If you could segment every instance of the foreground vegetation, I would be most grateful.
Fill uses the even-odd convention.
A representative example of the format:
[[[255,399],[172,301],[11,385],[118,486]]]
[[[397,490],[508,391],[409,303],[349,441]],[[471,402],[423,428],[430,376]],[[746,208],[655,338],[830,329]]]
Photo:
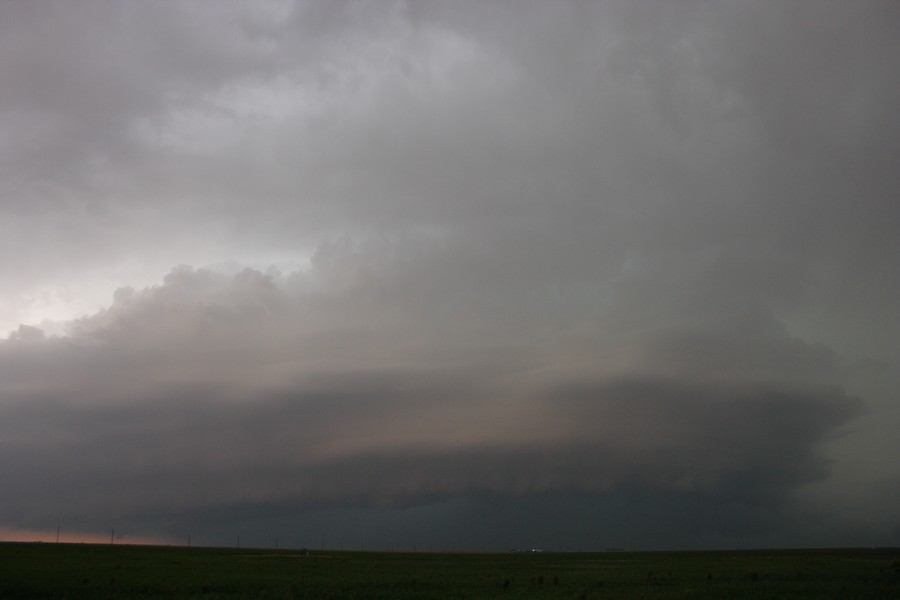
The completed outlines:
[[[818,550],[686,553],[518,553],[476,554],[341,552],[304,552],[287,550],[0,543],[0,598],[333,598],[399,599],[408,598],[659,598],[900,598],[900,549],[862,550]]]

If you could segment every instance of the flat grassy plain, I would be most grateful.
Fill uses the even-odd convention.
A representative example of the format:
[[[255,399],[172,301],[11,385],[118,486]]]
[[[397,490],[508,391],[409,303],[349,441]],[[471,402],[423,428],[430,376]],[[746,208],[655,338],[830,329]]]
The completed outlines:
[[[655,598],[804,598],[867,599],[900,598],[900,549],[873,549],[636,553],[400,553],[312,551],[255,549],[104,545],[0,543],[0,598],[229,598],[331,598],[335,599],[490,598]]]

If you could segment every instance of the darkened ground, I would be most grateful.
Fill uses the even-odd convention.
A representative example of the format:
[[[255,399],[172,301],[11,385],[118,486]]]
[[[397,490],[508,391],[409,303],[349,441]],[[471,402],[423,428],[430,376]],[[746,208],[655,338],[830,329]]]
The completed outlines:
[[[329,552],[290,550],[0,543],[0,598],[511,598],[900,598],[900,549],[861,549],[642,553],[620,552],[590,553],[506,553],[484,554]]]

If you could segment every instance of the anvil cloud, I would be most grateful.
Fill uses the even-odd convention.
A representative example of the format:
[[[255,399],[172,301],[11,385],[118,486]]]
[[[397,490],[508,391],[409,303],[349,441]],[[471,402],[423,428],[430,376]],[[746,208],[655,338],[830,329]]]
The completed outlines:
[[[0,6],[0,322],[9,333],[0,350],[0,529],[40,532],[59,526],[96,533],[114,525],[137,535],[228,542],[238,533],[251,543],[315,544],[325,536],[352,544],[463,547],[684,547],[900,543],[896,385],[900,207],[896,108],[900,103],[900,11],[891,3],[383,2],[11,3]]]

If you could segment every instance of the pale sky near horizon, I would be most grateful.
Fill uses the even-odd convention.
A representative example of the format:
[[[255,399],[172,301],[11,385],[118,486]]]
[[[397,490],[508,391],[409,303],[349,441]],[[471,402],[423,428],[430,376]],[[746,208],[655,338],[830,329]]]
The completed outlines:
[[[137,538],[266,543],[279,534],[285,544],[445,547],[686,548],[833,545],[900,545],[900,345],[897,326],[900,309],[900,5],[890,1],[491,1],[27,2],[0,3],[0,482],[0,531],[55,532],[57,526],[102,537],[112,526]]]

